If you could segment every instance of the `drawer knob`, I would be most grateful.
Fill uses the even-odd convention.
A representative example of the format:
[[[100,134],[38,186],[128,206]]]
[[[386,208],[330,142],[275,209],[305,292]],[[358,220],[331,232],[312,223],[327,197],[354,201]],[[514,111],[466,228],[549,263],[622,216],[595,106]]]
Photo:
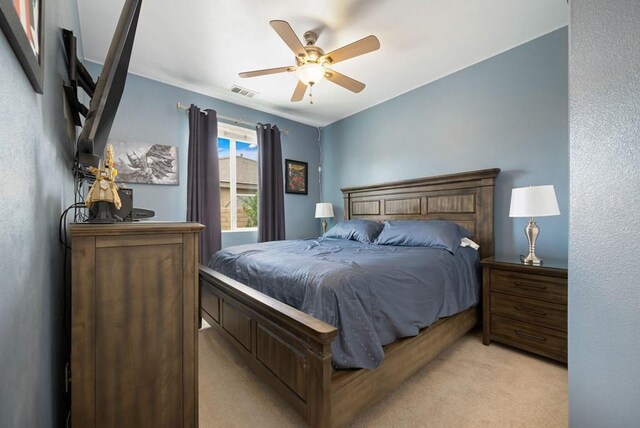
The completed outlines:
[[[541,316],[545,316],[548,314],[544,311],[518,306],[514,306],[515,309],[519,311],[535,314]]]
[[[524,332],[520,330],[514,330],[515,334],[519,336],[530,339],[536,340],[541,342],[545,342],[547,339],[546,337],[540,336],[535,335]]]
[[[514,281],[514,285],[517,287],[529,288],[533,288],[542,290],[547,288],[546,285],[534,283],[528,283],[524,282]]]

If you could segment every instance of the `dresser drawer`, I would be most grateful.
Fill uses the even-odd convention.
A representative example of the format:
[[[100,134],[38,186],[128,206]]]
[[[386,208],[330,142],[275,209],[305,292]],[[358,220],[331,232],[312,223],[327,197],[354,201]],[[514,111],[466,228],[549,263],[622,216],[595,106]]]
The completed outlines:
[[[491,313],[497,315],[529,322],[540,325],[565,331],[567,331],[567,306],[553,303],[500,293],[491,293]]]
[[[497,316],[492,314],[491,317],[491,335],[492,339],[532,352],[558,360],[563,362],[567,362],[567,334],[561,331],[533,325],[523,322]]]
[[[491,269],[491,287],[492,291],[498,291],[510,294],[526,297],[551,301],[556,303],[567,304],[567,280],[563,278],[522,273],[503,270]]]

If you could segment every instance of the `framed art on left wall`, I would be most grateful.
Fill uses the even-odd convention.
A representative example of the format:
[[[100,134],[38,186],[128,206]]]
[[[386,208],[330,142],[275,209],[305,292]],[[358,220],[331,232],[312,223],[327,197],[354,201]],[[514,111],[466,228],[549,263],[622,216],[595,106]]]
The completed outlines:
[[[0,26],[33,87],[37,93],[43,94],[44,76],[44,0],[0,0]]]

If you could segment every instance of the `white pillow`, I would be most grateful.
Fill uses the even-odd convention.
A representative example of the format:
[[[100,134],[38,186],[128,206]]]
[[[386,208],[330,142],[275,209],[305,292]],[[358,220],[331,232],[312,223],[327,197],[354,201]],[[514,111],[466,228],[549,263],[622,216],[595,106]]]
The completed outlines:
[[[479,248],[479,245],[470,239],[465,237],[466,238],[462,238],[461,241],[460,246],[463,247],[470,247],[476,250],[480,249]]]

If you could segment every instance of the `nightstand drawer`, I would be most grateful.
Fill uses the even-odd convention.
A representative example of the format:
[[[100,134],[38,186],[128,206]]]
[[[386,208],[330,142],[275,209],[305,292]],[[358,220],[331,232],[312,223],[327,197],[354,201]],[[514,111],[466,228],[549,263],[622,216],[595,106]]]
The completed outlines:
[[[529,322],[540,325],[565,331],[567,331],[567,307],[563,305],[511,295],[500,293],[491,293],[491,313],[497,315],[501,316]]]
[[[504,343],[545,356],[559,360],[563,362],[567,362],[567,333],[556,330],[532,325],[528,323],[513,320],[493,315],[491,317],[491,337]]]
[[[522,273],[505,270],[500,270],[492,269],[491,274],[491,285],[492,291],[500,291],[506,293],[537,299],[541,299],[563,304],[567,304],[567,280],[563,278]]]

